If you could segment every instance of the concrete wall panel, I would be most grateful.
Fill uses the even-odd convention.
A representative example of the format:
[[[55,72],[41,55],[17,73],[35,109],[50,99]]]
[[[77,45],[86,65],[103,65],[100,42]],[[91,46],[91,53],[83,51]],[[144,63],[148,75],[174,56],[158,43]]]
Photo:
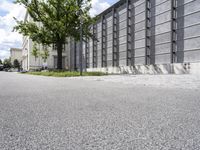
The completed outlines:
[[[126,51],[127,49],[126,45],[127,47],[126,43],[119,45],[119,52]]]
[[[113,42],[111,41],[107,41],[107,48],[113,47],[112,46]]]
[[[152,5],[152,7],[156,7],[155,6],[165,2],[168,0],[150,0],[150,1]]]
[[[154,35],[161,34],[167,32],[169,32],[171,29],[171,22],[166,22],[166,23],[158,25],[155,27],[153,27],[152,34]],[[154,31],[155,29],[155,33]]]
[[[121,22],[127,20],[127,13],[122,13],[124,14],[119,15],[119,22]]]
[[[121,60],[123,59],[119,60],[119,66],[126,66],[126,59]]]
[[[107,67],[111,67],[112,65],[112,60],[108,60],[107,63]]]
[[[108,13],[106,16],[105,14],[105,18],[107,21],[111,21],[112,19],[112,12]]]
[[[127,34],[127,29],[125,28],[121,30],[119,30],[119,37],[124,36]]]
[[[198,12],[193,14],[183,17],[185,18],[181,18],[177,19],[177,20],[179,24],[184,23],[184,27],[187,27],[195,24],[200,23],[200,12]],[[184,21],[181,20],[184,19]]]
[[[112,52],[111,54],[107,54],[107,60],[112,60],[113,54],[112,56]]]
[[[155,48],[155,54],[161,54],[166,53],[170,53],[171,49],[171,43],[165,43],[167,44],[156,45]]]
[[[179,17],[193,13],[199,11],[200,9],[199,10],[200,4],[198,0],[193,0],[185,4],[184,3],[183,1],[178,1],[178,3],[179,7],[177,8],[178,14],[178,18]],[[183,13],[178,13],[180,12],[181,12],[184,11],[184,15]]]
[[[133,5],[136,7],[140,5],[146,1],[147,0],[139,0],[137,1],[133,1]]]
[[[102,64],[101,60],[101,57],[97,57],[97,67],[101,67],[101,62]]]
[[[97,25],[97,32],[100,33],[101,33],[102,29],[102,23],[100,21]]]
[[[123,14],[127,12],[126,8],[126,4],[125,4],[121,6],[120,6],[118,10],[119,15]]]
[[[135,48],[140,48],[145,47],[145,39],[140,40],[136,41],[135,42]]]
[[[166,2],[156,6],[157,7],[152,8],[152,12],[155,12],[155,16],[156,15],[160,14],[171,9],[171,0],[167,0]]]
[[[200,48],[199,50],[193,51],[188,51],[184,52],[184,62],[200,62]]]
[[[188,4],[188,3],[196,1],[197,0],[181,0],[183,1],[178,1],[177,5],[178,7],[184,5],[184,4]]]
[[[142,3],[139,5],[135,7],[135,15],[139,14],[145,11],[145,5],[146,7],[145,3],[146,2]]]
[[[127,36],[124,36],[119,38],[119,43],[120,45],[126,43],[127,39]]]
[[[189,27],[182,29],[177,30],[177,35],[178,33],[177,39],[178,41],[189,38],[200,36],[200,24],[198,25]]]
[[[184,41],[184,50],[188,50],[199,49],[200,47],[200,37],[195,38],[189,39],[188,39]]]
[[[145,20],[145,12],[141,13],[135,16],[135,23],[138,23],[144,20]]]
[[[138,57],[145,56],[145,48],[141,48],[139,49],[135,49],[135,57]]]
[[[138,31],[146,29],[145,28],[145,21],[143,21],[134,25],[135,31]]]
[[[119,29],[123,29],[126,28],[127,24],[127,22],[125,21],[121,22],[119,24]]]
[[[169,54],[166,54],[162,55],[155,55],[155,63],[158,64],[167,64],[171,62],[171,55]]]
[[[109,34],[108,36],[107,34],[107,41],[111,41],[113,37],[113,34]]]
[[[107,35],[110,34],[114,33],[113,32],[113,27],[111,26],[112,27],[108,27],[107,30]]]
[[[107,54],[112,53],[112,47],[108,47],[110,48],[107,48]]]
[[[155,44],[165,43],[170,42],[171,38],[171,33],[169,32],[167,33],[166,33],[155,36]]]
[[[171,11],[167,11],[167,12],[161,14],[153,17],[151,18],[151,22],[154,22],[153,26],[154,24],[154,26],[160,24],[164,23],[171,20]]]
[[[146,31],[145,30],[141,30],[141,31],[135,33],[135,40],[137,40],[145,38],[145,35]]]
[[[112,19],[111,21],[107,21],[107,28],[112,27]]]
[[[138,57],[136,58],[135,59],[135,63],[136,65],[140,65],[145,64],[145,57]]]
[[[119,55],[119,59],[121,60],[126,59],[127,55],[128,54],[124,51],[122,52],[120,52]]]

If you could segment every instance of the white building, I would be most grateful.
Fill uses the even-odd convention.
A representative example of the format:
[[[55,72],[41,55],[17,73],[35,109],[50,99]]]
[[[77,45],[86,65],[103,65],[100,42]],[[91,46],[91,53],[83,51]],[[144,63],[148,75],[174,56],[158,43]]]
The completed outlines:
[[[10,56],[12,65],[14,61],[16,58],[20,63],[22,60],[22,49],[16,48],[11,48],[10,51]]]
[[[32,53],[33,45],[33,43],[31,39],[27,37],[23,37],[22,52],[22,66],[23,70],[27,70],[38,69],[44,67],[46,67],[50,69],[56,69],[57,65],[57,52],[53,46],[51,46],[47,48],[49,52],[49,56],[46,62],[44,62],[44,60],[39,56],[36,60],[35,57],[30,53]],[[66,44],[63,48],[63,69],[69,69],[70,64],[70,61],[68,56],[70,55],[70,44]],[[32,18],[26,13],[24,22],[25,21],[32,21]],[[39,52],[42,52],[44,47],[41,45],[37,45],[37,47],[39,50]],[[38,23],[39,26],[42,24]]]

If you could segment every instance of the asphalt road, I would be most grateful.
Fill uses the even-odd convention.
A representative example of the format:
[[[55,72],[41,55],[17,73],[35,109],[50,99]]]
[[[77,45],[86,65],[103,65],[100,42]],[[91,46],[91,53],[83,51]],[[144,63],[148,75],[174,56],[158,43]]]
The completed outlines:
[[[200,91],[197,89],[188,89],[160,87],[142,86],[135,85],[134,83],[128,84],[110,82],[99,80],[84,80],[80,78],[73,79],[65,78],[44,77],[12,73],[0,72],[0,150],[44,150],[49,149],[54,150],[162,150],[200,150]]]

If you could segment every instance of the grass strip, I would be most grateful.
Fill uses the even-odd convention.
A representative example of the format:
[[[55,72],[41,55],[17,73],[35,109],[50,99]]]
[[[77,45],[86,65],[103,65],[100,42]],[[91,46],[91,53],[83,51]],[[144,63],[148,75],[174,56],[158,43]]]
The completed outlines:
[[[80,76],[80,72],[76,72],[62,71],[51,71],[47,72],[28,72],[24,74],[37,75],[44,76],[59,77],[76,77]],[[98,72],[83,72],[83,76],[102,76],[107,75],[106,73]]]

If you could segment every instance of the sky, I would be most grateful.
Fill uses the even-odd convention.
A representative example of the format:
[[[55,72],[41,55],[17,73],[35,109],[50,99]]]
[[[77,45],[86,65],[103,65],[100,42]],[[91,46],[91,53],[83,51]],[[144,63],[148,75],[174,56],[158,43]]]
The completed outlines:
[[[13,28],[15,24],[15,20],[12,18],[14,17],[18,19],[19,20],[24,20],[25,10],[22,6],[12,3],[16,0],[0,0],[0,59],[4,59],[9,57],[10,55],[10,51],[9,53],[10,48],[21,48],[22,44],[22,36],[16,32],[13,32]],[[91,15],[93,16],[101,12],[106,9],[110,6],[118,1],[119,0],[92,0],[92,8],[90,11]]]

